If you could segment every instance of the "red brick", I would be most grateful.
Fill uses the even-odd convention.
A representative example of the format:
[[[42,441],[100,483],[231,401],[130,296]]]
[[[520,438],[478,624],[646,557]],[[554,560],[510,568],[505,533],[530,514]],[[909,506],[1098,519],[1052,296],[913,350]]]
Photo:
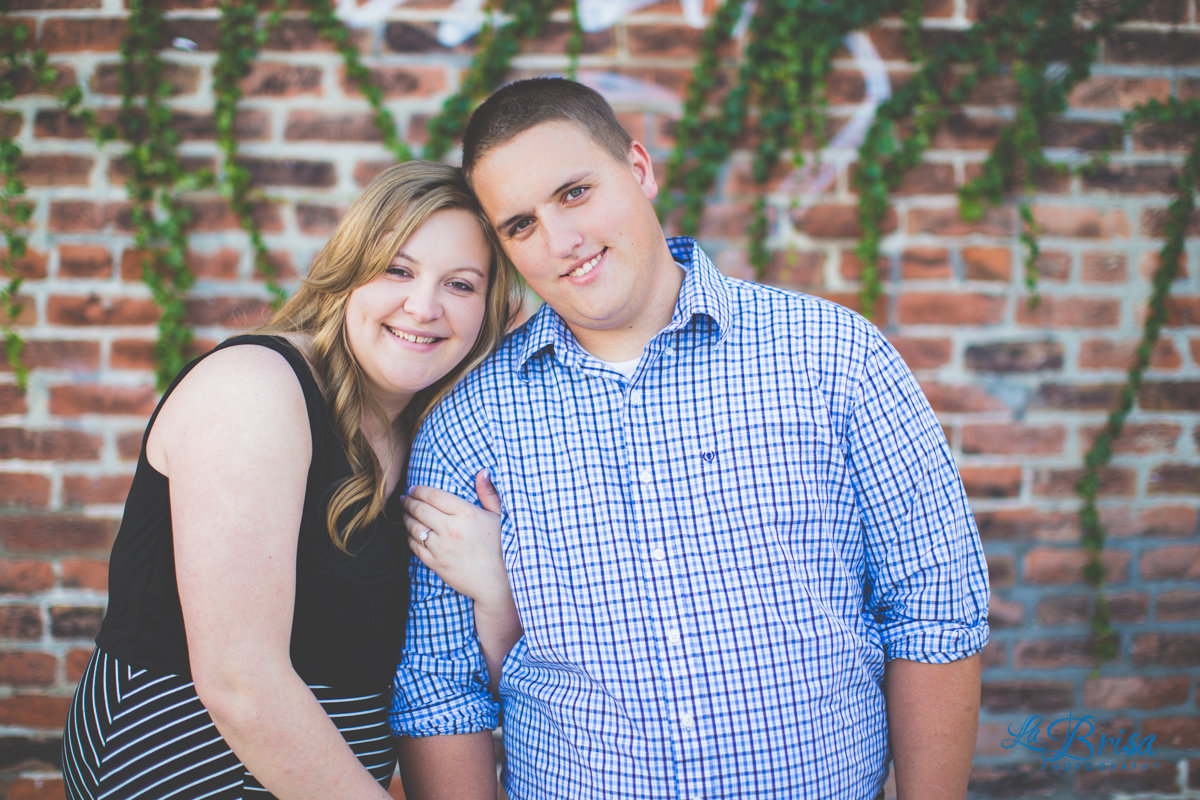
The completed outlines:
[[[1149,476],[1147,487],[1147,492],[1151,494],[1200,494],[1200,466],[1181,464],[1163,464],[1154,469]]]
[[[60,697],[45,695],[16,695],[0,699],[0,724],[25,728],[61,730],[65,724],[72,700],[68,697]],[[14,797],[12,784],[9,784],[9,792],[4,796],[9,800]],[[17,794],[16,796],[26,796],[35,797],[39,795]]]
[[[998,498],[1015,497],[1019,495],[1022,483],[1022,470],[1021,466],[987,467],[963,466],[959,469],[960,477],[970,498]]]
[[[1156,601],[1155,612],[1156,620],[1162,622],[1200,620],[1200,592],[1178,590],[1159,593]]]
[[[570,30],[568,23],[548,21],[544,24],[541,35],[535,39],[524,41],[521,52],[556,55],[561,56],[566,51]],[[582,55],[608,54],[615,54],[616,39],[614,27],[591,33],[585,32],[583,38]]]
[[[1,472],[0,477],[0,506],[9,507],[31,507],[35,508],[44,507],[49,503],[51,483],[45,475],[10,472]]]
[[[170,87],[170,96],[193,95],[200,87],[203,75],[200,67],[192,64],[184,64],[164,58],[159,80],[167,83]],[[90,82],[90,89],[97,94],[119,96],[121,92],[120,85],[121,66],[116,63],[102,63],[97,65]]]
[[[304,94],[318,96],[322,94],[322,70],[318,67],[288,63],[255,61],[251,65],[250,72],[239,82],[245,97],[292,97]]]
[[[315,26],[306,20],[286,18],[274,28],[263,47],[264,51],[289,51],[296,52],[319,51],[329,51],[333,49],[333,43],[319,33]],[[359,47],[360,53],[369,42],[371,33],[368,29],[352,30],[351,37]]]
[[[22,257],[13,259],[11,266],[13,276],[34,280],[44,279],[48,275],[47,268],[49,257],[46,252],[29,248]],[[2,248],[0,252],[0,257],[7,257],[7,248]]]
[[[372,180],[384,171],[395,164],[395,160],[371,161],[360,161],[356,163],[353,174],[354,181],[360,186],[365,186]]]
[[[50,414],[58,416],[76,416],[90,414],[150,416],[158,400],[153,386],[132,387],[72,384],[50,387],[49,406]]]
[[[1166,325],[1172,327],[1191,327],[1200,326],[1200,296],[1171,296],[1166,299],[1167,317]]]
[[[964,277],[968,280],[1010,281],[1012,269],[1012,252],[1007,248],[981,247],[965,247],[962,251],[962,255],[964,270]]]
[[[1140,555],[1140,567],[1141,577],[1145,580],[1194,580],[1200,577],[1200,545],[1166,547],[1145,551]]]
[[[333,162],[297,159],[240,158],[238,162],[249,171],[255,184],[260,185],[304,187],[332,187],[337,183],[336,169]]]
[[[109,247],[102,245],[80,244],[64,244],[59,244],[59,260],[58,276],[70,278],[103,278],[110,277],[112,273],[112,257]]]
[[[51,632],[55,639],[92,639],[98,634],[101,621],[104,615],[104,608],[83,606],[54,606],[50,608]]]
[[[82,678],[92,657],[94,649],[74,649],[69,651],[66,657],[66,676],[68,681],[72,683],[78,683]]]
[[[0,136],[7,139],[14,139],[18,137],[24,126],[24,115],[18,111],[0,111]]]
[[[0,593],[7,594],[31,594],[47,590],[53,587],[54,581],[53,571],[50,564],[38,561],[11,561],[5,560],[0,562]]]
[[[754,177],[753,160],[735,157],[729,163],[723,191],[727,195],[747,195],[756,196],[764,191],[776,191],[785,179],[793,173],[795,169],[788,159],[780,160],[771,170],[765,183],[760,184]],[[665,142],[657,141],[658,146],[664,146]]]
[[[1089,554],[1083,549],[1036,547],[1026,551],[1023,561],[1023,578],[1026,583],[1041,585],[1062,585],[1083,582],[1082,569],[1089,559]],[[1102,554],[1101,561],[1105,567],[1108,582],[1113,583],[1125,582],[1131,555],[1126,551],[1108,549]]]
[[[904,360],[910,370],[930,369],[942,366],[950,361],[952,344],[949,338],[928,338],[904,336],[894,334],[889,336],[889,340]]]
[[[370,142],[382,141],[382,135],[375,123],[373,113],[348,113],[344,112],[326,113],[310,110],[297,110],[289,113],[284,132],[284,139],[290,141]]]
[[[989,554],[986,558],[988,570],[989,584],[992,588],[1012,586],[1015,581],[1015,562],[1011,556],[1005,555]]]
[[[1067,432],[1063,425],[1031,425],[1020,423],[964,425],[962,431],[962,450],[968,454],[1007,454],[1045,455],[1062,453]]]
[[[219,39],[219,22],[215,19],[200,19],[193,17],[166,18],[164,28],[164,40],[171,41],[179,37],[185,38],[192,42],[198,52],[211,52],[216,50]]]
[[[1136,666],[1177,667],[1193,667],[1200,666],[1200,634],[1140,633],[1133,636],[1132,663]]]
[[[88,518],[80,516],[63,514],[47,514],[38,516],[6,517],[4,526],[0,533],[0,543],[11,552],[34,553],[51,553],[91,551],[96,552],[106,552],[111,545],[115,530],[114,520]]]
[[[34,116],[33,128],[35,137],[64,139],[87,140],[91,139],[87,126],[84,121],[62,109],[39,109]],[[96,109],[96,121],[100,124],[115,124],[118,120],[117,109],[107,108]]]
[[[943,194],[953,194],[956,188],[956,184],[953,165],[945,163],[923,163],[905,173],[900,186],[892,192],[893,195],[902,196]]]
[[[1078,149],[1083,150],[1110,150],[1120,146],[1122,130],[1120,124],[1051,117],[1042,127],[1042,142],[1045,147]],[[1048,174],[1038,179],[1054,181],[1056,176],[1060,179],[1059,193],[1066,191],[1067,172],[1059,173],[1053,170],[1046,170]]]
[[[127,27],[123,18],[82,17],[52,17],[45,20],[42,27],[41,42],[43,48],[49,52],[82,51],[117,51]]]
[[[206,298],[193,298],[186,301],[187,313],[186,320],[190,325],[205,326],[217,325],[228,328],[245,329],[256,327],[266,321],[272,313],[270,303],[256,298],[240,297],[210,297]]]
[[[1144,411],[1200,411],[1200,381],[1156,381],[1144,383],[1138,397],[1138,403]]]
[[[987,150],[993,146],[1002,128],[1007,124],[1006,120],[993,116],[970,116],[960,112],[951,114],[933,136],[933,147],[937,149],[956,150]]]
[[[115,228],[119,230],[131,230],[131,224],[129,220],[130,207],[128,203],[98,203],[80,200],[51,201],[49,208],[49,220],[47,231],[57,233],[92,232],[106,232]]]
[[[1109,35],[1105,42],[1105,60],[1111,63],[1149,65],[1168,65],[1174,67],[1200,63],[1200,35],[1174,30],[1167,32],[1131,30],[1119,30]]]
[[[172,126],[185,141],[198,140],[215,140],[217,135],[213,114],[203,114],[175,111],[172,117]],[[261,141],[271,137],[271,118],[269,112],[254,110],[241,110],[234,115],[233,132],[238,141]]]
[[[1048,711],[1065,710],[1073,704],[1073,684],[1067,682],[1026,680],[1028,681],[985,681],[982,686],[981,695],[981,706],[990,713],[1005,713],[1023,711]]]
[[[27,339],[22,354],[22,361],[28,368],[41,367],[79,371],[91,371],[99,366],[99,344],[94,342]],[[6,359],[0,358],[0,372],[13,370]]]
[[[863,234],[859,223],[857,206],[850,205],[818,204],[805,209],[799,209],[792,214],[792,222],[796,229],[814,238],[846,238],[857,239]],[[880,230],[886,233],[896,229],[897,223],[894,210],[889,208],[880,225]]]
[[[1057,371],[1063,367],[1063,347],[1061,343],[1050,341],[1033,341],[1031,342],[998,342],[968,346],[965,353],[965,361],[968,369],[989,372],[1022,372]]]
[[[1042,639],[1018,642],[1015,646],[1013,656],[1014,667],[1022,669],[1053,669],[1067,667],[1091,667],[1094,662],[1090,638],[1070,638],[1056,637],[1049,639]]]
[[[954,325],[958,326],[981,325],[996,325],[1003,321],[1007,305],[1007,298],[1002,295],[991,295],[975,293],[929,293],[907,292],[899,297],[897,313],[900,324],[915,325]]]
[[[12,641],[36,641],[41,638],[43,631],[43,623],[40,608],[32,605],[2,605],[0,609],[0,638]]]
[[[111,363],[114,368],[123,369],[153,369],[157,363],[154,352],[155,344],[153,340],[135,339],[117,339],[112,344]],[[196,339],[185,356],[190,359],[202,354],[213,348],[218,343],[205,339]]]
[[[995,411],[1005,411],[1008,407],[1004,402],[981,386],[973,385],[947,385],[929,382],[923,382],[921,387],[934,411],[938,413],[965,413]]]
[[[182,204],[192,212],[192,223],[190,228],[191,232],[211,232],[233,230],[241,230],[241,225],[237,217],[225,202],[220,200],[194,200]],[[277,204],[264,201],[251,204],[251,217],[262,232],[267,233],[283,232],[284,224]]]
[[[1077,238],[1104,239],[1116,237],[1125,238],[1131,234],[1131,227],[1123,211],[1115,210],[1101,211],[1093,207],[1079,206],[1058,206],[1036,205],[1033,209],[1034,218],[1043,235]]]
[[[1110,283],[1127,281],[1128,277],[1128,259],[1124,254],[1116,253],[1095,252],[1083,254],[1081,277],[1084,282]]]
[[[107,504],[124,503],[130,487],[132,475],[101,476],[69,475],[63,477],[63,502],[70,506],[93,504]]]
[[[49,298],[47,306],[47,318],[52,324],[72,326],[106,326],[149,325],[155,323],[160,315],[160,310],[153,301],[118,297],[101,297],[95,294],[85,296],[54,295]]]
[[[1120,385],[1115,383],[1087,384],[1048,383],[1039,384],[1036,392],[1029,402],[1029,407],[1036,409],[1099,410],[1107,410],[1113,407],[1118,401]]]
[[[25,414],[28,410],[28,404],[24,394],[20,387],[14,384],[0,384],[0,415],[15,414]]]
[[[1140,231],[1143,236],[1154,238],[1160,238],[1165,236],[1165,231],[1168,220],[1168,214],[1166,208],[1149,208],[1143,210],[1140,219]],[[1187,237],[1200,237],[1200,210],[1196,210],[1190,214],[1185,231]]]
[[[631,57],[651,57],[656,59],[675,58],[693,59],[699,50],[699,46],[703,32],[686,25],[629,25],[627,29],[628,47]]]
[[[54,656],[45,653],[14,651],[0,652],[0,682],[17,686],[48,685],[53,684],[56,662]]]
[[[1190,505],[1151,507],[1132,513],[1127,506],[1104,509],[1101,513],[1102,522],[1108,529],[1110,536],[1121,538],[1138,537],[1169,538],[1186,538],[1194,535],[1198,525],[1198,511],[1194,504]]]
[[[1068,97],[1069,105],[1075,108],[1104,109],[1117,108],[1128,111],[1134,107],[1151,99],[1156,99],[1164,103],[1170,95],[1170,84],[1168,79],[1159,77],[1145,78],[1120,77],[1108,75],[1092,75],[1075,86]]]
[[[787,287],[812,287],[824,285],[824,267],[826,258],[823,253],[786,248],[786,249],[774,251],[766,268],[764,282],[771,285]],[[744,270],[746,274],[752,276],[753,272],[743,250],[739,249],[727,249],[718,258],[725,261],[718,268],[730,266],[728,252],[737,262],[737,270]]]
[[[1174,450],[1182,430],[1180,426],[1166,423],[1132,423],[1126,422],[1119,437],[1113,443],[1114,454],[1139,454],[1159,452],[1169,452]],[[1087,426],[1081,428],[1081,439],[1089,448],[1103,428]]]
[[[839,271],[842,277],[849,281],[856,281],[861,279],[863,274],[863,265],[854,250],[843,250],[840,255]],[[890,259],[886,256],[879,256],[876,265],[877,275],[886,276],[890,274]]]
[[[1142,724],[1142,731],[1144,736],[1154,736],[1158,745],[1173,749],[1195,750],[1200,747],[1200,720],[1193,716],[1177,716],[1144,720]]]
[[[1049,497],[1075,497],[1075,488],[1083,474],[1083,469],[1039,469],[1034,473],[1033,491],[1035,495]],[[1137,482],[1137,473],[1130,469],[1108,467],[1102,470],[1099,476],[1099,493],[1105,497],[1132,497],[1136,494]]]
[[[976,512],[975,516],[981,538],[985,541],[1027,541],[1032,540],[1046,542],[1073,543],[1080,541],[1078,514],[1023,508]]]
[[[143,432],[137,431],[132,431],[123,433],[117,435],[117,448],[120,459],[127,461],[134,461],[138,460],[140,455],[143,436]]]
[[[1016,627],[1021,625],[1024,615],[1024,610],[1021,604],[992,595],[989,602],[988,621],[991,628]]]
[[[65,800],[65,790],[63,780],[49,777],[38,777],[34,778],[19,778],[8,785],[6,800]]]
[[[957,207],[933,208],[913,208],[908,213],[908,233],[926,233],[942,236],[964,236],[974,233],[997,236],[1008,236],[1014,234],[1016,227],[1016,217],[1013,209],[1008,206],[986,208],[982,218],[976,222],[968,222],[961,219]]]
[[[53,460],[57,461],[72,460],[97,460],[99,456],[102,438],[98,436],[70,430],[30,430],[9,427],[0,429],[0,459]]]
[[[980,652],[981,666],[985,673],[989,670],[998,668],[1002,669],[1008,666],[1006,646],[1004,642],[993,639],[986,644]]]
[[[345,212],[345,207],[322,206],[305,203],[298,203],[295,208],[298,227],[305,234],[317,236],[327,236],[332,233],[335,226]]]
[[[1175,167],[1164,165],[1108,165],[1095,166],[1083,172],[1083,190],[1100,190],[1118,193],[1144,194],[1149,193],[1172,194],[1177,190],[1178,171]]]
[[[1058,251],[1047,251],[1043,250],[1035,262],[1035,267],[1040,282],[1053,281],[1063,282],[1070,279],[1072,264],[1072,258],[1070,254]]]
[[[949,279],[953,273],[948,250],[941,248],[909,248],[902,253],[900,258],[901,276],[905,280]]]
[[[447,91],[447,76],[444,67],[432,66],[409,65],[402,67],[374,68],[370,70],[370,84],[380,88],[388,98],[423,98],[439,95]],[[347,78],[343,70],[340,76],[341,89],[349,96],[361,96],[356,83]]]
[[[1121,312],[1119,300],[1084,297],[1064,297],[1043,295],[1039,304],[1033,308],[1024,303],[1018,304],[1016,313],[1018,324],[1040,327],[1065,327],[1076,328],[1116,326],[1120,322]]]
[[[108,592],[108,562],[100,560],[78,559],[65,559],[61,562],[62,570],[62,587],[70,589],[87,589],[99,592]]]
[[[1139,794],[1147,792],[1161,793],[1172,792],[1177,789],[1179,781],[1177,764],[1169,761],[1156,761],[1143,756],[1130,761],[1131,769],[1127,771],[1096,770],[1092,771],[1084,770],[1075,772],[1076,783],[1081,792],[1075,796],[1094,797],[1103,792],[1105,796],[1113,797],[1113,793],[1128,794]],[[1137,769],[1131,768],[1134,763],[1139,765]]]
[[[18,166],[18,176],[29,186],[87,186],[94,161],[91,157],[62,154],[37,154],[21,156]]]

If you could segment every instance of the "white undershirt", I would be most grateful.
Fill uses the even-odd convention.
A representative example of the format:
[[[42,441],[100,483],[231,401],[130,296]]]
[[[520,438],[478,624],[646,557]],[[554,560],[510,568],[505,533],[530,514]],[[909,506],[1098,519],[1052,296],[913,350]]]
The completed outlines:
[[[616,362],[605,361],[600,359],[596,359],[601,364],[623,375],[627,380],[631,380],[637,366],[641,359],[640,356],[631,360]]]

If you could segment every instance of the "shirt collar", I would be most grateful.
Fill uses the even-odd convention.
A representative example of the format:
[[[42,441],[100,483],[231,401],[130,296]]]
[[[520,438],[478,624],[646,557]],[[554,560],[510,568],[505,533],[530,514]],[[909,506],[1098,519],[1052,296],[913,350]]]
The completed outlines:
[[[667,243],[673,259],[685,269],[686,273],[671,321],[664,330],[671,331],[683,328],[697,315],[708,316],[717,325],[719,344],[728,334],[733,314],[729,280],[718,271],[694,239],[682,236],[669,238]],[[530,359],[548,348],[553,349],[563,363],[568,365],[582,358],[582,353],[565,323],[546,303],[528,323],[528,332],[514,367],[520,371]]]

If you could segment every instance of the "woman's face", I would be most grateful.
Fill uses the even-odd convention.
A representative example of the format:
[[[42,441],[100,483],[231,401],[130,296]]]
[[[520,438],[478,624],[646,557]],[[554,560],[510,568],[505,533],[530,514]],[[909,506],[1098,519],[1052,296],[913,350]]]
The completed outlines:
[[[432,214],[404,243],[383,274],[354,290],[347,301],[346,324],[350,349],[372,385],[377,399],[391,416],[400,412],[415,393],[444,377],[472,349],[484,319],[491,251],[475,216],[461,209],[445,209]]]

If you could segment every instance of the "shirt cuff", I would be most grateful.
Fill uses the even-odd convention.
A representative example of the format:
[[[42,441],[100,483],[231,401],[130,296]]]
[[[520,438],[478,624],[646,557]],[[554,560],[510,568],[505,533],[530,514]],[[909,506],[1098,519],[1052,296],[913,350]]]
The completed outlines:
[[[924,663],[948,663],[968,657],[980,651],[988,643],[989,625],[984,621],[974,626],[947,626],[940,623],[920,622],[903,624],[883,633],[886,660],[899,658]]]

